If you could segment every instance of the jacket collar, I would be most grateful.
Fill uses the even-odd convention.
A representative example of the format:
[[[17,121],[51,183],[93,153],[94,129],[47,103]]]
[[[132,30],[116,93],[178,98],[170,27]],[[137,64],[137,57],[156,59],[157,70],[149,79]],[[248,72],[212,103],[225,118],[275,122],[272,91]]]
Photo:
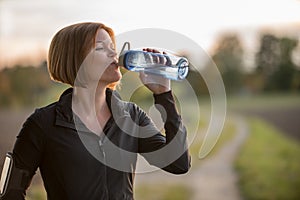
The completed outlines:
[[[72,107],[72,102],[73,88],[69,88],[63,92],[59,99],[56,106],[56,120],[55,124],[58,125],[74,129],[74,130],[89,131],[76,115],[73,114]],[[117,92],[107,88],[106,93],[106,99],[107,103],[115,121],[123,118],[126,117],[130,116],[129,112],[128,103],[121,100],[121,98]],[[76,128],[75,125],[75,120],[76,122]]]

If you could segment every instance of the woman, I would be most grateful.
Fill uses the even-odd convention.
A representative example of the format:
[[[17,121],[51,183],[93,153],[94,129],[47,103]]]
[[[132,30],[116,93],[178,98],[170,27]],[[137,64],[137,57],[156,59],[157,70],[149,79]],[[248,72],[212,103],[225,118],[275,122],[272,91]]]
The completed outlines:
[[[5,200],[10,199],[16,200],[25,198],[26,191],[35,172],[39,167],[49,200],[106,200],[133,199],[133,185],[137,154],[143,155],[149,163],[171,173],[178,174],[186,173],[190,166],[190,158],[186,145],[186,130],[175,107],[169,80],[144,74],[140,75],[141,80],[153,94],[155,103],[162,114],[165,126],[166,137],[160,133],[146,113],[135,104],[122,101],[115,90],[115,88],[122,77],[118,64],[114,35],[112,29],[100,23],[80,23],[65,27],[56,34],[51,43],[48,56],[48,66],[51,77],[55,80],[72,86],[63,93],[58,101],[45,107],[36,110],[25,122],[17,138],[12,155],[14,162],[5,193],[1,199]],[[157,51],[148,48],[147,51]]]

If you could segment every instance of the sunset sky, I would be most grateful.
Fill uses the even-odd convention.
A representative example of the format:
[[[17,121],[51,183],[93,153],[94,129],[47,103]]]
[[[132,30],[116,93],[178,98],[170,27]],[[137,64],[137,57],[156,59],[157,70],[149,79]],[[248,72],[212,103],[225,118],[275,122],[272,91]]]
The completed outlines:
[[[184,35],[195,41],[203,48],[208,51],[219,34],[226,31],[232,30],[242,32],[242,37],[247,45],[253,44],[253,38],[259,30],[268,28],[283,33],[291,33],[300,36],[300,0],[254,0],[250,1],[240,0],[208,0],[204,1],[188,0],[181,1],[173,0],[153,0],[149,1],[135,0],[24,0],[0,0],[0,66],[9,65],[19,58],[19,61],[33,59],[40,57],[45,57],[50,40],[57,31],[68,24],[85,21],[100,21],[113,28],[117,34],[136,29],[145,28],[161,28],[175,31]]]

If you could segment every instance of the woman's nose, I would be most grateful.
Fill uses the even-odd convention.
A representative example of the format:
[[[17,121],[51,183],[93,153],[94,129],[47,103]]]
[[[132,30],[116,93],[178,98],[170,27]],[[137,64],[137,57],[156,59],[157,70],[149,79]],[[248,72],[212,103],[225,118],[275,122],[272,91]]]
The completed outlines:
[[[110,57],[114,57],[117,56],[117,52],[114,50],[109,50],[109,55]]]
[[[111,57],[115,57],[117,54],[117,53],[115,49],[111,49],[110,47],[108,54],[109,53],[110,58]]]

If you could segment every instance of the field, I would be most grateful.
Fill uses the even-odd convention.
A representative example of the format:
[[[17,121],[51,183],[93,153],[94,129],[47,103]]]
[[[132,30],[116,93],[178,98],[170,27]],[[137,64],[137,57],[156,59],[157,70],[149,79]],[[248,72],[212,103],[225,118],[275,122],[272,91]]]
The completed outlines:
[[[249,97],[229,98],[228,102],[228,106],[229,110],[247,117],[256,117],[265,120],[273,125],[280,130],[289,137],[291,137],[297,140],[300,140],[300,125],[299,121],[300,117],[300,94],[270,94],[268,95]]]
[[[299,141],[295,140],[291,137],[286,137],[281,131],[271,124],[265,122],[265,121],[252,118],[249,122],[249,129],[251,133],[242,148],[238,157],[237,157],[235,165],[239,175],[239,187],[241,192],[245,198],[250,200],[263,199],[299,199],[300,193],[298,189],[300,186],[300,148]]]
[[[290,95],[281,95],[280,99],[277,95],[270,95],[263,98],[240,102],[236,101],[234,105],[231,104],[234,110],[248,117],[249,131],[249,135],[247,140],[241,149],[235,161],[235,168],[239,176],[238,187],[244,199],[254,200],[259,199],[300,199],[300,194],[298,189],[300,186],[300,159],[299,155],[300,151],[300,126],[299,122],[300,116],[300,100],[298,96]],[[248,102],[251,106],[246,106]]]
[[[290,137],[300,141],[300,125],[299,121],[300,117],[300,107],[290,108],[280,108],[280,107],[275,109],[269,110],[248,110],[243,112],[247,116],[251,116],[261,118],[265,120],[273,125],[284,133]]]
[[[18,133],[21,128],[24,121],[32,112],[32,110],[12,111],[4,110],[6,111],[0,111],[0,164],[0,169],[2,169],[2,167],[4,159],[6,153],[12,150],[16,137]],[[33,178],[32,183],[33,187],[37,186],[38,185],[42,182],[41,179],[39,172],[37,172],[37,175]]]
[[[1,112],[0,110],[0,154],[1,164],[2,162],[6,152],[12,150],[13,145],[15,141],[16,136],[21,128],[23,123],[27,117],[28,116],[29,116],[32,111],[27,110],[17,111],[6,110],[2,110]]]

